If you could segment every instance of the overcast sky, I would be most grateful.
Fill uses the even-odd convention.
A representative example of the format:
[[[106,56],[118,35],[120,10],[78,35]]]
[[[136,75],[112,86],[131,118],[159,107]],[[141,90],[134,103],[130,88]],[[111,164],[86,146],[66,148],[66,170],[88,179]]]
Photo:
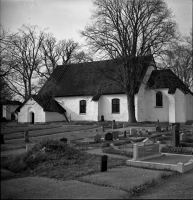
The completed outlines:
[[[80,43],[83,42],[83,38],[80,37],[78,30],[83,30],[86,25],[90,23],[91,12],[94,8],[92,0],[1,0],[1,24],[7,28],[14,32],[24,24],[38,25],[41,29],[48,28],[48,31],[52,33],[58,40],[63,39],[69,39],[71,38]],[[165,0],[168,5],[168,7],[172,9],[175,21],[177,22],[180,32],[184,35],[188,35],[192,27],[192,0]]]

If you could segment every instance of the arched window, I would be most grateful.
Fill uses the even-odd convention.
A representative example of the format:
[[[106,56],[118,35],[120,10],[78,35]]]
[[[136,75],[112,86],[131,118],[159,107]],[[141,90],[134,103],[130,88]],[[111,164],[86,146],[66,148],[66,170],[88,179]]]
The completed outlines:
[[[86,113],[86,100],[81,100],[80,103],[80,113]]]
[[[159,107],[161,106],[162,108],[163,104],[163,97],[161,92],[157,92],[156,95],[156,106],[160,106]]]
[[[118,99],[112,99],[112,113],[119,113],[120,111],[120,100]]]

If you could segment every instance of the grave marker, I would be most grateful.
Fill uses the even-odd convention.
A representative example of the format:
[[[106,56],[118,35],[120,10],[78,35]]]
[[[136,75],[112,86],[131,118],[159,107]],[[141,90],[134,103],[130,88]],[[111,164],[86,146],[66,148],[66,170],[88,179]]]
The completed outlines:
[[[186,137],[185,133],[181,133],[180,136],[180,141],[183,141],[181,142],[185,141]]]
[[[112,132],[112,135],[113,139],[119,138],[118,137],[118,131],[114,131],[116,132]]]
[[[113,140],[113,138],[112,134],[108,132],[108,133],[105,134],[105,140]]]
[[[25,130],[24,133],[24,141],[26,142],[30,142],[29,139],[28,130]]]
[[[95,134],[97,135],[94,135],[94,142],[100,142],[101,140],[101,136],[99,134]]]
[[[179,127],[175,125],[173,126],[172,127],[172,131],[173,139],[173,143],[174,147],[179,147],[180,145],[180,140],[179,131]]]
[[[112,129],[116,129],[117,127],[116,122],[115,124],[115,120],[113,120],[112,123]]]

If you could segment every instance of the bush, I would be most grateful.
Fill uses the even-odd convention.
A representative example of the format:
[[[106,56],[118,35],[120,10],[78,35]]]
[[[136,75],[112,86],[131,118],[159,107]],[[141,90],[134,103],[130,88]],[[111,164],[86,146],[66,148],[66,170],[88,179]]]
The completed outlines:
[[[187,143],[192,143],[193,145],[193,138],[191,137],[189,137],[185,139],[184,142]]]
[[[61,159],[64,159],[66,165],[72,163],[72,161],[82,161],[83,157],[85,153],[72,147],[71,147],[64,143],[57,140],[46,139],[35,145],[32,150],[23,154],[19,155],[13,157],[4,164],[4,168],[16,173],[19,172],[26,170],[27,168],[32,169],[34,169],[39,163],[46,162],[54,161],[55,163],[60,162]]]
[[[2,117],[1,120],[1,122],[6,122],[7,121],[5,117]]]
[[[105,153],[115,154],[120,155],[126,156],[132,158],[133,157],[133,153],[131,152],[121,150],[117,150],[111,147],[107,147],[109,148],[104,148],[101,150]]]
[[[191,143],[181,142],[181,146],[184,147],[193,147],[193,143]]]
[[[168,146],[164,146],[166,147],[162,147],[161,152],[168,153],[184,154],[193,155],[193,150],[187,149],[183,147],[178,147]]]
[[[125,140],[121,141],[114,141],[113,145],[114,143],[114,146],[119,146],[124,144],[128,144],[132,142],[128,140],[123,141]]]

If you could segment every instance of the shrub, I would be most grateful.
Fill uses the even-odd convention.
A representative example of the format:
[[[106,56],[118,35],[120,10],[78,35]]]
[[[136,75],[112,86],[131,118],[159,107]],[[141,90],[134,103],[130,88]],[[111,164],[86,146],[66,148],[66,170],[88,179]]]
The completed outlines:
[[[114,146],[119,146],[124,144],[128,144],[132,142],[128,140],[124,140],[126,141],[114,141],[113,145],[114,143]]]
[[[193,143],[181,142],[181,146],[184,147],[193,147]]]
[[[184,142],[187,143],[192,143],[193,145],[193,138],[191,137],[189,137],[185,139]]]
[[[60,162],[60,158],[65,160],[65,164],[69,164],[73,161],[82,161],[83,157],[85,153],[72,147],[71,147],[64,143],[57,140],[46,139],[35,145],[31,151],[25,153],[20,155],[14,156],[4,164],[4,168],[16,173],[19,172],[26,170],[27,168],[34,169],[39,163],[52,161],[57,162],[55,163]]]
[[[183,147],[178,147],[168,146],[164,146],[163,148],[162,146],[161,152],[168,153],[184,154],[193,155],[193,150],[187,149]]]
[[[111,147],[107,147],[109,148],[104,148],[101,150],[105,153],[115,154],[120,155],[126,156],[132,158],[133,157],[133,153],[131,152],[121,150],[117,150]]]

